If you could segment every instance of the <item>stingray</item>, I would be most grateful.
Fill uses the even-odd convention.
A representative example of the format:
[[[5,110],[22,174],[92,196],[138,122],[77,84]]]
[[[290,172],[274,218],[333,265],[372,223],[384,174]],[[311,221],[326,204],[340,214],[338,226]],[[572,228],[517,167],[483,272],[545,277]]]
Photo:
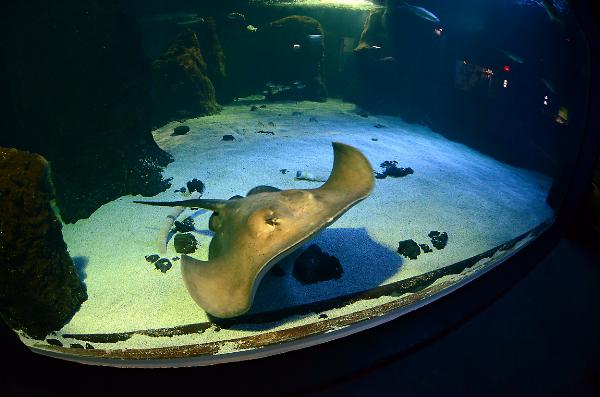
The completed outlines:
[[[369,195],[374,185],[374,174],[370,163],[362,153],[349,145],[333,142],[334,158],[333,168],[327,181],[319,188],[282,190],[267,186],[258,186],[250,190],[246,197],[235,196],[228,200],[210,199],[194,199],[171,202],[134,201],[139,203],[157,206],[173,206],[196,207],[214,211],[209,220],[209,229],[215,233],[209,245],[208,261],[199,260],[186,255],[181,255],[181,267],[184,283],[193,300],[210,315],[219,318],[232,318],[246,313],[251,307],[257,287],[263,277],[270,268],[340,217],[345,212]]]

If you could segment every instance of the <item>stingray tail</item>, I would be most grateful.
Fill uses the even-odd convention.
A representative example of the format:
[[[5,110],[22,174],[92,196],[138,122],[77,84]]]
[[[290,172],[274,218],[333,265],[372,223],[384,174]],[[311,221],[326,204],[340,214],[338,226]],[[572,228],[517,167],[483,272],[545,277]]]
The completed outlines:
[[[175,207],[179,206],[186,207],[202,208],[214,211],[220,210],[226,206],[228,202],[227,200],[209,199],[191,199],[189,200],[175,201],[165,202],[143,201],[134,201],[134,203],[149,205],[154,206],[160,206]]]

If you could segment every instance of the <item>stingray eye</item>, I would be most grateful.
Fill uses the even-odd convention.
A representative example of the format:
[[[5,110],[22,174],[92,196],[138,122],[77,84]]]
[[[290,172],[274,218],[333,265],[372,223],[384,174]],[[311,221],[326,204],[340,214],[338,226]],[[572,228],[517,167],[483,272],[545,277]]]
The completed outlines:
[[[279,218],[273,214],[270,216],[266,217],[265,222],[270,225],[273,226],[277,226],[279,223]]]

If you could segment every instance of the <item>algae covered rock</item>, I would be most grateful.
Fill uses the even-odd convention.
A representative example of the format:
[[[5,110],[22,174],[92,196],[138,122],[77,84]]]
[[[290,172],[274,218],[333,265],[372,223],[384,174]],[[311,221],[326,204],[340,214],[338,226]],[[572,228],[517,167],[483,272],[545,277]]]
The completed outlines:
[[[3,260],[0,264],[0,316],[13,329],[22,330],[29,335],[39,339],[43,338],[50,332],[60,329],[73,315],[87,298],[85,287],[79,279],[62,237],[62,224],[57,218],[51,205],[54,195],[47,162],[42,156],[13,149],[0,148],[0,256]]]
[[[197,247],[197,241],[195,237],[190,233],[177,233],[174,238],[174,243],[175,249],[177,253],[190,254],[196,251]]]
[[[160,124],[170,121],[213,114],[218,112],[214,86],[208,76],[208,68],[200,49],[200,45],[196,33],[189,28],[180,33],[163,55],[152,63],[152,69],[155,99],[155,123]]]

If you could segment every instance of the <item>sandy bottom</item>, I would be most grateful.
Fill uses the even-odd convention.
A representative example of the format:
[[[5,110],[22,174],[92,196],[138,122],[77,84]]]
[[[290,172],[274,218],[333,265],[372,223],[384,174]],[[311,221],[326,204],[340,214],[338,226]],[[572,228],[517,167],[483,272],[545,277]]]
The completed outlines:
[[[270,185],[284,189],[317,187],[319,183],[294,180],[297,169],[328,177],[333,159],[332,140],[353,145],[367,156],[377,171],[384,160],[397,160],[398,166],[414,168],[414,175],[378,180],[371,196],[354,207],[313,240],[324,250],[338,257],[345,271],[340,279],[302,286],[291,274],[292,260],[283,265],[285,277],[265,276],[258,290],[253,312],[305,303],[363,290],[424,273],[481,253],[533,228],[554,215],[544,201],[552,181],[548,177],[501,163],[461,144],[450,141],[424,126],[407,124],[396,117],[357,116],[352,104],[331,100],[326,103],[274,103],[250,112],[250,101],[240,101],[223,109],[222,114],[185,121],[191,130],[186,136],[171,136],[172,129],[181,123],[172,123],[154,132],[156,142],[176,159],[165,171],[165,177],[173,177],[173,186],[153,199],[174,200],[190,198],[174,191],[193,178],[201,179],[206,185],[205,198],[228,198],[237,194],[243,195],[255,185]],[[157,242],[161,225],[171,209],[133,204],[140,196],[127,196],[104,205],[89,218],[63,227],[64,238],[87,286],[89,298],[60,333],[109,333],[174,326],[207,321],[206,314],[193,302],[183,284],[177,260],[167,273],[161,273],[144,259],[145,255],[158,253]],[[421,255],[415,260],[405,259],[396,253],[398,241],[408,239],[432,245],[427,235],[432,230],[448,232],[449,242],[445,249]],[[207,228],[209,212],[186,210],[180,218],[193,214],[200,246],[194,256],[206,260],[210,234]],[[167,257],[177,256],[170,241]],[[235,141],[222,141],[224,134],[234,135]],[[258,130],[272,131],[275,135],[259,134]]]

